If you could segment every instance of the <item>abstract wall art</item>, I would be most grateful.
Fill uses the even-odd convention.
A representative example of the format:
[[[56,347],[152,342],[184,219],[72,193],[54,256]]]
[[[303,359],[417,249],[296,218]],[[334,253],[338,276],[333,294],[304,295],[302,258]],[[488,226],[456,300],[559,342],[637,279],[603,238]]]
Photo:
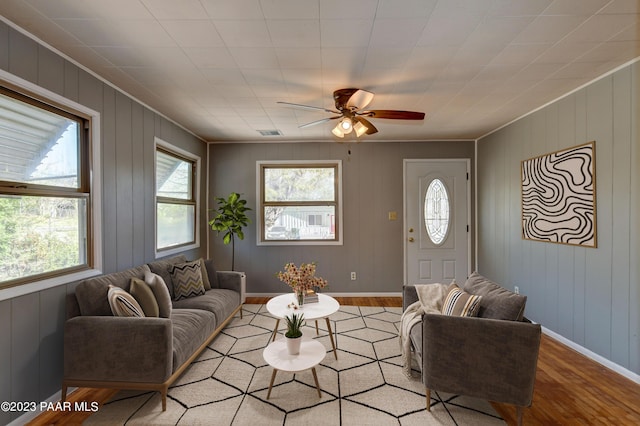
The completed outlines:
[[[522,235],[523,239],[597,248],[595,164],[595,142],[590,142],[585,144],[521,161],[522,196]]]

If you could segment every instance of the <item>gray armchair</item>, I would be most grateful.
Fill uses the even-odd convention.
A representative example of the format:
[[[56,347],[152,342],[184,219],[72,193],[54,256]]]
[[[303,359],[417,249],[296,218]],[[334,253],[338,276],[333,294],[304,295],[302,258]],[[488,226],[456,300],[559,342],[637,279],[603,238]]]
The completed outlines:
[[[474,317],[461,317],[436,314],[424,314],[421,322],[414,326],[410,335],[415,356],[422,374],[422,381],[426,388],[427,410],[430,411],[431,399],[431,390],[469,396],[502,403],[512,404],[517,407],[518,424],[522,424],[523,408],[531,406],[536,372],[541,333],[540,325],[532,323],[525,319],[513,321],[509,320]],[[403,305],[404,309],[418,299],[414,286],[405,286],[403,290]]]

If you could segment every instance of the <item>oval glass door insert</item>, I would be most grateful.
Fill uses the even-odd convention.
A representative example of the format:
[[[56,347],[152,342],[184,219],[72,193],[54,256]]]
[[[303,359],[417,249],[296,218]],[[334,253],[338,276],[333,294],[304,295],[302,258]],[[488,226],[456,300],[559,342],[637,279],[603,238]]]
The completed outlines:
[[[449,229],[450,211],[449,197],[445,185],[441,180],[436,178],[430,183],[426,192],[424,206],[424,218],[426,231],[431,241],[436,245],[442,244],[445,240]]]

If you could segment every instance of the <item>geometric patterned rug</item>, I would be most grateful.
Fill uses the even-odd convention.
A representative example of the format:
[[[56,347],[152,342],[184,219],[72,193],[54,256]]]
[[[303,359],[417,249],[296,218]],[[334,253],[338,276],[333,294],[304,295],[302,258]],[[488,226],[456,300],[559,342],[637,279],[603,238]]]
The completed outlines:
[[[487,401],[461,396],[432,392],[431,413],[426,411],[425,390],[417,373],[410,380],[402,372],[398,332],[402,308],[343,306],[330,317],[338,352],[338,361],[334,357],[325,321],[318,321],[319,335],[311,320],[303,330],[305,337],[319,340],[327,349],[327,355],[316,368],[322,396],[318,398],[311,370],[296,373],[278,372],[269,401],[265,398],[273,369],[263,360],[262,351],[270,341],[275,320],[267,311],[265,305],[244,305],[242,320],[238,314],[168,391],[167,411],[162,412],[160,394],[156,392],[121,391],[83,423],[93,425],[271,425],[505,425]],[[280,335],[276,338],[282,338],[284,324],[281,320]]]

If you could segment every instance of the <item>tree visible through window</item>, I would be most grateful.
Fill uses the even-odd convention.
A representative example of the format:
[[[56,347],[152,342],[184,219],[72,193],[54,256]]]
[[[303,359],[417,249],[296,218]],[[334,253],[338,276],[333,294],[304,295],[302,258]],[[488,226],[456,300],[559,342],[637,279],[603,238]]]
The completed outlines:
[[[315,163],[293,163],[259,162],[261,230],[260,241],[265,242],[273,241],[290,242],[302,241],[339,242],[339,232],[341,224],[339,218],[340,171],[339,162]]]
[[[0,287],[17,284],[41,276],[46,276],[89,266],[89,242],[91,231],[88,225],[90,201],[88,138],[88,119],[54,107],[4,88],[0,88]]]

